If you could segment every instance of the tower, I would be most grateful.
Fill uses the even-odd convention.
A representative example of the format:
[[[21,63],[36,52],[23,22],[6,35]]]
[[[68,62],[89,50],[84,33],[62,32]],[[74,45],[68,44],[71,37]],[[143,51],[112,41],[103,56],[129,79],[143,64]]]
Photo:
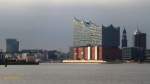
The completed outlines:
[[[19,51],[19,41],[15,39],[6,39],[6,52],[11,53],[15,53]]]
[[[138,55],[137,54],[136,60],[139,60],[137,61],[142,62],[145,58],[146,42],[146,33],[142,33],[138,28],[134,33],[134,47],[138,48],[137,49]]]
[[[138,47],[141,48],[146,49],[146,33],[142,33],[138,28],[134,33],[134,47]]]
[[[127,38],[126,29],[124,28],[122,35],[122,41],[121,39],[122,43],[122,48],[125,47],[127,47]]]

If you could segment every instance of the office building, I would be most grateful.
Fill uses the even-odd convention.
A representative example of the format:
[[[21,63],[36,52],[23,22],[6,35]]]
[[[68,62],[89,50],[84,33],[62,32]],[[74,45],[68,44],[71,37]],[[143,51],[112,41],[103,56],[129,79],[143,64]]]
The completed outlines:
[[[150,63],[150,49],[146,49],[148,50],[145,50],[145,61],[149,61]]]
[[[60,52],[56,50],[51,50],[53,51],[48,51],[48,59],[51,60],[58,60],[58,59],[60,56]]]
[[[101,40],[102,44],[102,47],[107,48],[118,48],[120,44],[120,27],[115,27],[111,24],[110,26],[103,26],[102,24],[102,31],[101,36],[102,36]]]
[[[134,47],[126,47],[122,48],[122,60],[129,60],[138,61],[142,61],[143,60],[144,50],[142,48]]]
[[[121,58],[121,52],[119,48],[120,44],[120,27],[115,27],[111,24],[110,26],[103,26],[102,24],[102,41],[101,39],[102,43],[101,48],[102,50],[101,52],[102,54],[101,53],[103,60],[108,61],[120,60]]]
[[[138,28],[134,33],[134,47],[139,47],[145,49],[146,49],[146,33],[142,33]]]
[[[0,50],[0,65],[3,64],[4,64],[4,52],[3,54],[2,50]]]
[[[15,39],[6,39],[6,52],[9,53],[15,53],[19,51],[19,41],[18,41]]]

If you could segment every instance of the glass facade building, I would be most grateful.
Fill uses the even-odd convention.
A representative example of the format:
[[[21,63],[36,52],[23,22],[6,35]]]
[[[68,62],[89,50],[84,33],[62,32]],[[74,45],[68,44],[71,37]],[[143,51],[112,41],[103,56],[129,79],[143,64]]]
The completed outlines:
[[[100,26],[97,25],[90,21],[89,22],[77,19],[78,18],[74,18],[73,22],[74,26],[73,42],[74,47],[86,46],[90,45],[93,46],[97,45],[101,45],[101,41],[100,43],[101,37],[101,30]]]
[[[120,27],[114,27],[113,25],[105,26],[99,26],[92,22],[93,21],[88,21],[80,20],[76,18],[74,18],[73,23],[74,28],[73,41],[73,50],[74,56],[72,57],[76,60],[83,60],[81,59],[88,60],[116,60],[120,59],[121,55],[121,52],[119,48],[120,44]]]
[[[139,47],[145,49],[146,49],[146,33],[139,32],[141,31],[138,29],[134,32],[134,47]]]
[[[6,39],[6,52],[9,53],[15,53],[19,51],[19,41],[18,41],[15,39]]]
[[[99,26],[90,21],[89,22],[77,19],[78,18],[74,18],[73,22],[74,26],[74,27],[73,41],[74,47],[86,46],[90,45],[93,46],[97,46],[101,45],[100,46],[108,48],[109,47],[114,48],[118,48],[120,44],[120,27],[114,27],[113,25],[107,26]]]
[[[102,47],[107,48],[119,48],[120,44],[120,27],[115,27],[112,25],[108,26],[102,26],[102,35],[101,33],[102,37],[102,41],[101,39],[102,43]]]

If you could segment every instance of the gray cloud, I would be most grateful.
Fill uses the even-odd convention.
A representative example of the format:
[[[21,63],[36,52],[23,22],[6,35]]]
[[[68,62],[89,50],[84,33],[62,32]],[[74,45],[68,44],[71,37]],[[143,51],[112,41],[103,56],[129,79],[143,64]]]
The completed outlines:
[[[86,19],[91,20],[100,25],[104,24],[105,25],[113,24],[117,26],[123,27],[123,25],[125,26],[127,30],[129,35],[128,35],[130,46],[132,45],[132,34],[136,28],[138,24],[143,32],[146,32],[148,35],[148,42],[150,42],[149,35],[150,28],[149,30],[150,24],[149,26],[150,19],[149,14],[150,16],[150,5],[150,1],[146,0],[128,0],[125,2],[120,2],[116,0],[113,0],[116,2],[111,3],[107,0],[107,2],[94,5],[94,4],[95,3],[86,5],[82,4],[76,5],[78,4],[68,4],[70,5],[62,4],[52,4],[48,3],[48,0],[37,2],[34,0],[28,4],[27,3],[23,5],[15,5],[18,4],[19,3],[12,4],[10,3],[6,5],[2,5],[0,8],[0,39],[4,41],[2,41],[2,46],[3,50],[5,48],[4,39],[7,38],[17,38],[20,40],[21,44],[21,48],[33,48],[54,49],[61,49],[65,51],[69,48],[68,47],[72,45],[72,18],[75,16],[81,19]],[[149,49],[150,45],[148,45]]]

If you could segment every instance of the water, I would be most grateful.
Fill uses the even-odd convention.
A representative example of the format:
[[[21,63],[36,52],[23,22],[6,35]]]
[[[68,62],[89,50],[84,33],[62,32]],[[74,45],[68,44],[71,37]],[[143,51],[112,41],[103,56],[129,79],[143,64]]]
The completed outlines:
[[[8,67],[6,69],[4,66],[0,66],[0,84],[150,84],[150,64],[41,64],[39,65],[8,65]]]

